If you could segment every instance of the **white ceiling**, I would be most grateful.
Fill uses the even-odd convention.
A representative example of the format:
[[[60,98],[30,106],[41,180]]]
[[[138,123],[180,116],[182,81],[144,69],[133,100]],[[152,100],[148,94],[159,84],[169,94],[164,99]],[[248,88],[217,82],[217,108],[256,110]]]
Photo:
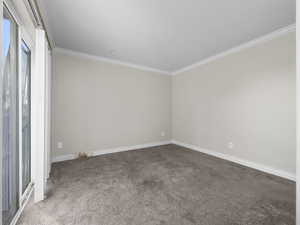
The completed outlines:
[[[87,0],[40,0],[43,9],[43,13],[50,33],[54,40],[55,45],[59,47],[103,57],[171,72],[175,71],[216,54],[289,25],[295,23],[295,0],[210,0]]]

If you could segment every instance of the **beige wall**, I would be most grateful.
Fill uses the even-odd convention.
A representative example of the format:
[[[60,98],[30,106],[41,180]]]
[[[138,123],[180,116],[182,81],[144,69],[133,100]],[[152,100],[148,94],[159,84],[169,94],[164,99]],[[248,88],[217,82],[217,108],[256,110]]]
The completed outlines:
[[[295,40],[295,33],[293,32],[268,42],[257,45],[193,69],[175,76],[172,80],[172,131],[174,140],[182,142],[221,153],[223,153],[290,173],[295,174],[296,140],[296,104]],[[228,142],[234,143],[234,148],[228,148]]]
[[[70,55],[62,53],[54,53],[54,59],[53,101],[52,126],[52,156],[55,157],[72,153],[96,151],[111,148],[136,145],[163,141],[167,141],[171,139],[171,116],[170,112],[171,106],[171,77],[166,75],[151,72],[147,72],[140,70]],[[63,149],[58,149],[56,143],[60,141],[63,142]],[[161,132],[165,132],[165,136],[161,136]]]
[[[272,40],[224,57],[217,60],[171,77],[164,75],[79,57],[61,53],[54,54],[54,65],[52,129],[52,156],[56,157],[72,153],[85,152],[164,141],[174,140],[238,158],[295,175],[296,139],[296,105],[295,40],[295,33],[293,32]],[[56,149],[59,141],[64,143],[63,149]],[[233,142],[233,149],[228,146],[229,142]],[[161,132],[166,132],[165,137],[161,136]]]

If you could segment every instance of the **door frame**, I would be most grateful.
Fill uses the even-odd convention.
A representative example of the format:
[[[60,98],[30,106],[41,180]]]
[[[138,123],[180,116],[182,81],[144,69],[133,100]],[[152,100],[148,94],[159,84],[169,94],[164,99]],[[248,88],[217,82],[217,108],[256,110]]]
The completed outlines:
[[[27,32],[22,25],[19,25],[18,40],[18,60],[19,58],[18,65],[18,78],[19,76],[18,83],[18,102],[19,124],[18,130],[19,140],[19,174],[19,207],[21,208],[23,205],[25,200],[27,199],[30,192],[33,187],[32,166],[32,162],[33,162],[32,158],[33,154],[32,153],[32,148],[31,151],[31,166],[30,164],[31,172],[31,181],[30,181],[23,194],[22,189],[23,181],[22,176],[23,172],[22,145],[22,91],[21,93],[22,87],[22,80],[20,79],[22,75],[22,69],[21,71],[22,61],[22,57],[21,56],[22,52],[22,48],[21,46],[23,42],[24,42],[26,46],[27,46],[31,53],[33,52],[34,48],[33,41],[30,37]],[[31,84],[32,69],[32,54],[30,56],[30,82]],[[30,102],[30,110],[31,112],[31,106],[32,104]],[[31,92],[31,85],[30,86],[30,94]],[[32,133],[31,130],[30,128],[30,133]],[[31,113],[30,112],[30,117],[31,117]],[[29,119],[32,121],[32,118]],[[31,102],[31,97],[30,100]]]

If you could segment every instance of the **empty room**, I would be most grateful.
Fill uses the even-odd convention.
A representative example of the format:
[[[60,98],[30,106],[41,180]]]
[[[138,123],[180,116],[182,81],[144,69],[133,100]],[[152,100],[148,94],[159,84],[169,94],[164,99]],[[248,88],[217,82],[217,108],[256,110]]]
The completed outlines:
[[[156,0],[87,0],[1,0],[1,93],[0,128],[2,182],[1,217],[2,225],[291,225],[300,224],[300,209],[296,209],[297,125],[297,121],[296,0],[217,1],[213,0],[160,1]]]

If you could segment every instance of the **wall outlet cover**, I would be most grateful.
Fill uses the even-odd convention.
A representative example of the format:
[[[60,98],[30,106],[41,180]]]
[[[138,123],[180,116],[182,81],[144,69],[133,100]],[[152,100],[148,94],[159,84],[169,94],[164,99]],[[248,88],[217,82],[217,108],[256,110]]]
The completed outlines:
[[[227,146],[228,146],[229,149],[233,149],[234,148],[234,144],[231,142],[229,142]]]
[[[63,147],[63,143],[61,142],[57,142],[57,147],[58,149],[62,149]]]

